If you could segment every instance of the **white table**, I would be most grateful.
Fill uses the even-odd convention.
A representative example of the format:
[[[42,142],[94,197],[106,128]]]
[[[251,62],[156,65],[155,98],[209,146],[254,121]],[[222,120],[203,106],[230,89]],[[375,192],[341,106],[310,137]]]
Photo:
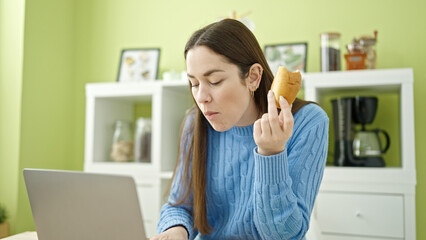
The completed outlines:
[[[5,238],[1,239],[4,240],[38,240],[37,233],[35,232],[26,232],[22,233]]]

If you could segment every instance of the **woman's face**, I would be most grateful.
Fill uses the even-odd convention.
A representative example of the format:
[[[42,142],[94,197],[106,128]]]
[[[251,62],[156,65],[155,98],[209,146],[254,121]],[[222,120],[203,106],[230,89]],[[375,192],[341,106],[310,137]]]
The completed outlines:
[[[236,65],[229,62],[225,57],[214,52],[210,48],[203,46],[197,46],[188,51],[186,59],[188,77],[190,82],[193,96],[199,108],[214,129],[218,131],[224,131],[228,130],[234,126],[247,126],[253,124],[258,117],[258,112],[255,105],[254,99],[251,95],[247,86],[249,79],[241,79],[239,69]]]

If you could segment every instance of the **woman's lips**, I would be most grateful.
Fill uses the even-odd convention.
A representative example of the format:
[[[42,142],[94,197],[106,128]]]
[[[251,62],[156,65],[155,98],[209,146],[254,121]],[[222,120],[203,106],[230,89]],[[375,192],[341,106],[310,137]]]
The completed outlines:
[[[205,112],[204,113],[205,117],[209,120],[213,120],[218,114],[218,112],[214,112],[209,111]]]

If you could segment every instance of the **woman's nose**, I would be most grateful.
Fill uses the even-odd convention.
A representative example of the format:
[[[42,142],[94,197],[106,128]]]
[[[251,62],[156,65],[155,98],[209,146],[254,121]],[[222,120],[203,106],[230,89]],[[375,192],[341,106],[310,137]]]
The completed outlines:
[[[207,85],[203,84],[199,84],[198,90],[196,94],[196,101],[199,103],[206,103],[211,101],[211,96],[209,91],[209,87]]]

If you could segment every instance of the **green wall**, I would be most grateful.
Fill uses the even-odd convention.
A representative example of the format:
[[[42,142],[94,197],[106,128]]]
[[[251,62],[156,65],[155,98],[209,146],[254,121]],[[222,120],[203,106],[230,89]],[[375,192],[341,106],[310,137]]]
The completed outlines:
[[[15,223],[16,219],[18,183],[18,179],[20,130],[22,81],[23,53],[24,12],[24,0],[8,1],[0,0],[0,204],[5,205],[10,217],[9,222]],[[12,231],[16,225],[14,224],[11,226]]]
[[[0,45],[2,61],[0,62],[1,76],[1,112],[0,125],[1,129],[0,156],[0,202],[4,201],[10,214],[11,233],[20,232],[35,228],[32,217],[22,174],[22,168],[81,169],[82,157],[78,162],[74,161],[74,110],[74,48],[73,40],[74,32],[74,0],[63,1],[47,0],[30,1],[0,0],[1,5],[1,40]]]
[[[426,29],[421,27],[426,21],[426,2],[421,0],[378,0],[374,1],[362,0],[355,2],[336,0],[316,1],[312,0],[294,1],[285,0],[243,1],[202,1],[190,0],[186,1],[100,0],[67,0],[63,1],[47,0],[30,1],[0,0],[0,50],[0,70],[16,67],[14,73],[18,82],[13,83],[1,72],[0,105],[3,109],[5,100],[15,99],[14,106],[0,112],[0,128],[13,137],[15,150],[3,150],[10,149],[2,130],[0,146],[0,165],[12,170],[12,175],[6,170],[0,170],[0,203],[4,194],[13,196],[7,200],[14,216],[14,230],[18,232],[34,228],[20,170],[27,167],[82,169],[84,153],[85,84],[91,82],[104,82],[116,80],[121,48],[161,47],[160,72],[173,69],[179,71],[184,70],[183,47],[190,34],[198,28],[230,14],[232,9],[239,13],[252,12],[249,16],[256,24],[255,34],[261,45],[277,43],[308,42],[307,72],[319,72],[319,33],[327,31],[339,31],[342,35],[342,43],[347,44],[353,37],[378,31],[378,68],[401,68],[410,67],[414,69],[414,88],[417,172],[417,239],[426,239],[426,230],[421,228],[421,223],[426,222],[426,177],[420,173],[426,169],[426,149],[422,147],[426,142],[426,127],[422,124],[426,119],[426,114],[420,104],[426,101],[426,69],[424,65]],[[15,49],[21,46],[23,61],[20,65],[5,62],[3,50],[11,46],[5,42],[10,38],[6,36],[4,26],[16,18],[22,23],[14,23],[22,32],[17,38],[19,43],[14,43]],[[14,5],[21,14],[16,16],[2,8],[7,5]],[[2,181],[15,182],[12,186]],[[11,203],[15,197],[18,205]]]

